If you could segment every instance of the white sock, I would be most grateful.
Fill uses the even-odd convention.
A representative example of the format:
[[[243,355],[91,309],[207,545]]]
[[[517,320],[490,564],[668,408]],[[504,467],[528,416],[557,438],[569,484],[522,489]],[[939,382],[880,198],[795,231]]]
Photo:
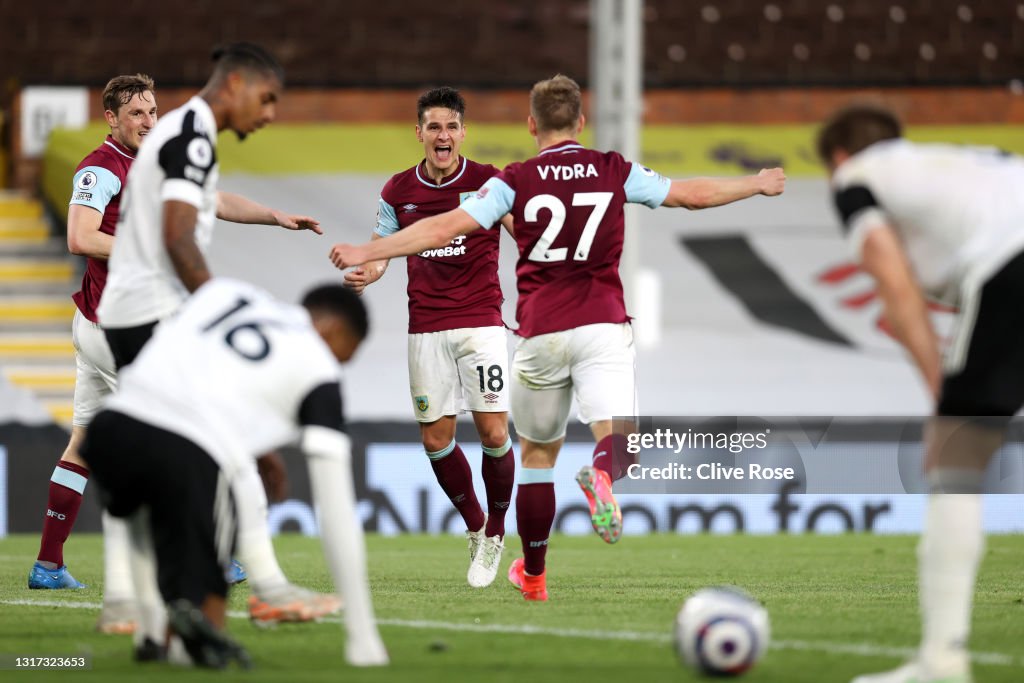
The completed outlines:
[[[129,602],[134,600],[134,592],[132,582],[129,530],[127,520],[113,517],[104,510],[102,517],[104,547],[104,586],[103,599],[104,603]]]
[[[135,594],[139,612],[139,620],[134,636],[135,646],[141,645],[147,637],[160,646],[166,641],[167,621],[166,607],[158,588],[156,558],[149,526],[149,515],[148,508],[143,507],[128,519],[130,543],[130,562]]]
[[[268,501],[254,462],[237,474],[231,484],[235,502],[238,529],[236,559],[241,563],[247,574],[247,579],[258,598],[267,599],[270,594],[287,586],[288,582],[276,558],[267,521]]]
[[[968,665],[967,648],[976,575],[984,547],[981,517],[981,496],[977,494],[930,494],[928,501],[925,529],[918,548],[920,593],[923,628],[921,655],[922,664],[936,674],[948,675],[963,673]]]
[[[347,637],[345,650],[347,663],[357,666],[383,665],[388,663],[388,656],[377,629],[367,575],[365,543],[351,475],[351,459],[348,440],[332,430],[309,427],[304,442],[304,449],[307,454],[313,497],[319,509],[321,541],[333,580],[344,601]]]

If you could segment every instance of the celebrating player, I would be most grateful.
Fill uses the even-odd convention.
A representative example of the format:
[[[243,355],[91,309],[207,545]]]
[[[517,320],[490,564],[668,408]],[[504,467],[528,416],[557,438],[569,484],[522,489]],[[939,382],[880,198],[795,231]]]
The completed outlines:
[[[488,230],[455,237],[449,244],[407,258],[409,309],[408,363],[414,414],[420,423],[422,443],[439,484],[465,521],[471,561],[466,578],[472,587],[484,587],[494,582],[503,549],[504,520],[511,498],[515,470],[507,418],[508,403],[507,340],[501,316],[502,295],[497,273],[500,231]],[[373,240],[391,235],[423,218],[452,210],[478,190],[499,169],[471,161],[459,154],[466,133],[464,99],[455,89],[444,87],[425,92],[417,101],[417,138],[424,148],[425,159],[416,166],[392,177],[382,189]],[[456,416],[464,405],[469,407],[483,447],[481,471],[487,493],[488,515],[483,512],[474,490],[470,466],[455,438]],[[345,283],[358,292],[380,278],[388,266],[388,259],[379,259],[345,274]]]
[[[320,287],[305,295],[302,308],[281,304],[260,290],[241,282],[219,278],[205,283],[171,320],[164,321],[134,363],[122,372],[119,390],[90,426],[82,453],[92,468],[111,514],[130,518],[132,548],[141,612],[140,630],[155,646],[163,642],[167,627],[181,639],[194,664],[220,668],[235,660],[246,666],[249,657],[224,634],[226,583],[224,578],[235,537],[234,506],[241,504],[231,480],[251,469],[254,457],[291,440],[301,428],[301,448],[307,455],[314,498],[320,512],[322,541],[331,573],[346,602],[346,659],[353,665],[382,665],[389,661],[375,624],[366,573],[364,544],[351,475],[350,442],[344,430],[337,363],[350,359],[369,328],[365,309],[357,296],[340,286]]]
[[[159,321],[173,314],[188,295],[211,277],[204,256],[217,217],[231,222],[276,225],[293,230],[308,229],[320,234],[319,222],[307,216],[289,215],[260,205],[245,198],[216,190],[219,171],[216,149],[216,132],[230,128],[241,138],[273,121],[284,80],[280,64],[260,46],[239,42],[214,51],[214,71],[203,90],[179,108],[162,117],[149,135],[128,175],[125,202],[109,264],[109,276],[97,312],[118,370],[132,362]],[[289,585],[275,558],[266,520],[267,500],[255,465],[234,480],[239,508],[239,558],[245,566],[254,594],[250,607],[254,617],[273,621],[300,619],[312,609],[335,609],[336,603]],[[284,470],[278,455],[269,455],[260,461],[266,470]]]
[[[636,415],[634,345],[618,272],[624,232],[623,204],[629,202],[696,209],[722,205],[759,194],[778,195],[783,191],[785,176],[781,169],[764,170],[759,175],[730,179],[697,179],[672,181],[617,154],[586,149],[575,140],[584,126],[580,88],[572,79],[560,75],[533,86],[528,127],[541,153],[527,162],[511,164],[459,208],[419,222],[387,238],[359,246],[335,245],[331,259],[339,267],[436,248],[481,227],[488,228],[511,211],[520,255],[517,268],[519,337],[513,362],[512,409],[521,443],[523,468],[516,498],[517,521],[525,558],[514,561],[508,575],[527,600],[547,600],[545,556],[555,510],[553,467],[564,438],[572,396],[580,403],[579,418],[590,426],[597,443],[592,466],[584,466],[576,477],[589,501],[593,527],[606,542],[616,542],[621,532],[621,513],[610,488],[621,467],[612,454],[624,451],[624,434],[613,432],[612,417]]]
[[[836,207],[863,269],[875,278],[889,324],[916,364],[937,406],[925,439],[925,476],[930,488],[924,530],[918,550],[923,637],[917,658],[895,671],[856,678],[854,683],[966,683],[971,680],[967,647],[975,576],[983,551],[980,494],[986,466],[1003,441],[1006,423],[1024,404],[1024,194],[1024,159],[995,150],[936,144],[915,144],[903,139],[900,122],[887,110],[858,105],[838,112],[820,131],[817,151],[831,173]],[[951,342],[943,359],[927,308],[926,295],[961,310]]]
[[[81,289],[73,297],[77,308],[71,325],[77,365],[71,438],[51,478],[39,555],[29,575],[28,588],[79,588],[83,585],[74,579],[64,564],[62,550],[77,517],[90,472],[78,453],[86,428],[105,397],[116,387],[116,373],[111,353],[98,323],[96,310],[107,276],[107,265],[120,208],[121,195],[129,169],[142,142],[158,120],[153,79],[142,74],[116,76],[107,83],[101,96],[110,133],[101,145],[84,158],[75,171],[67,223],[69,251],[87,258]],[[105,633],[128,633],[134,629],[135,613],[131,590],[127,529],[122,521],[104,514],[104,583],[103,608],[96,628]]]

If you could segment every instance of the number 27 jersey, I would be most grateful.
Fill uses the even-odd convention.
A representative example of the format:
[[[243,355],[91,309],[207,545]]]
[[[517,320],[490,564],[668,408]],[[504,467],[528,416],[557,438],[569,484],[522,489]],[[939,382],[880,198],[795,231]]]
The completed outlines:
[[[512,212],[519,255],[517,266],[517,336],[530,337],[598,323],[620,323],[628,321],[618,269],[624,241],[624,203],[641,203],[653,208],[664,203],[671,181],[638,164],[629,162],[617,153],[594,151],[571,140],[543,149],[538,156],[524,162],[510,164],[461,207],[484,227],[492,226],[494,218]]]

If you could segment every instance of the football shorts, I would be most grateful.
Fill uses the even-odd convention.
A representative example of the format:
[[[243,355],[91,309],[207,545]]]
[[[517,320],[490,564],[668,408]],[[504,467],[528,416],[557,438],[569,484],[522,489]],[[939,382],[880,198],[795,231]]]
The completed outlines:
[[[513,359],[512,416],[518,435],[538,443],[549,443],[564,437],[573,396],[577,400],[579,420],[585,424],[626,416],[633,416],[637,414],[635,351],[632,329],[629,323],[599,323],[518,340]]]
[[[467,410],[475,412],[507,412],[509,407],[508,348],[505,327],[491,326],[474,328],[463,328],[427,333],[410,334],[408,338],[408,356],[410,387],[414,413],[418,422],[427,423]]]
[[[76,309],[72,324],[72,335],[76,361],[76,377],[74,393],[73,425],[83,427],[88,425],[101,407],[107,396],[116,390],[117,378],[114,359],[103,332],[97,324],[90,321]]]

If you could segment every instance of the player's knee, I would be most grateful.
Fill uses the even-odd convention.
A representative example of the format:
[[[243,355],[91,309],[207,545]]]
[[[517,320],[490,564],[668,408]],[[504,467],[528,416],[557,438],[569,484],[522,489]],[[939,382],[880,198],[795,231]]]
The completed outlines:
[[[500,424],[495,425],[490,425],[482,429],[479,434],[482,445],[486,448],[495,449],[505,446],[509,440],[509,435],[507,426]]]
[[[448,448],[452,442],[453,438],[449,435],[424,430],[422,434],[422,443],[425,451],[429,453],[434,453],[443,451]]]

